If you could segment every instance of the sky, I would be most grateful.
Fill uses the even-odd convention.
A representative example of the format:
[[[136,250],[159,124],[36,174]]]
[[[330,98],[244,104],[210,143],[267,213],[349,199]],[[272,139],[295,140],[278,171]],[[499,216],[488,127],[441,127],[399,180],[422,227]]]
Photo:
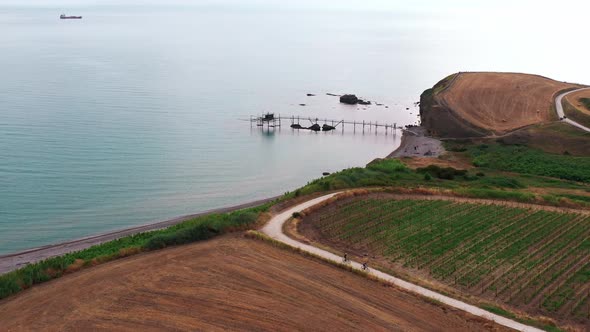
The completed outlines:
[[[493,50],[516,59],[524,53],[529,57],[534,54],[556,64],[555,68],[543,68],[543,73],[558,79],[564,71],[560,66],[569,66],[569,73],[578,70],[576,64],[586,63],[583,58],[590,54],[590,43],[588,43],[588,16],[590,12],[590,0],[564,0],[560,1],[536,0],[496,0],[492,1],[470,0],[414,0],[410,1],[390,0],[298,0],[294,1],[274,0],[53,0],[0,0],[0,9],[7,6],[56,8],[59,12],[76,13],[83,13],[82,7],[113,6],[147,6],[160,8],[186,6],[201,8],[272,10],[289,11],[307,13],[317,11],[373,12],[386,15],[391,19],[416,25],[423,24],[434,24],[451,33],[447,38],[453,38],[452,31],[463,36],[471,34],[470,39],[487,42],[491,45],[502,45],[502,50]],[[590,82],[590,68],[580,68],[576,75],[568,74],[562,79]],[[538,71],[537,67],[522,59],[522,71]]]

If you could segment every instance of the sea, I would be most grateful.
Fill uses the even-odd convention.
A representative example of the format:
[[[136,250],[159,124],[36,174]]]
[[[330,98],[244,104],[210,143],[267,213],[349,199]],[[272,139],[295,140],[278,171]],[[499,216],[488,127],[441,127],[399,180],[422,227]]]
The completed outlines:
[[[419,123],[417,102],[422,91],[456,71],[512,71],[536,73],[571,82],[588,82],[589,68],[548,41],[552,36],[585,47],[571,25],[565,30],[546,28],[542,14],[524,25],[516,12],[491,12],[466,3],[453,7],[409,5],[409,8],[382,1],[301,1],[294,5],[276,1],[52,1],[0,1],[0,255],[212,209],[244,203],[293,191],[325,173],[364,165],[376,158],[383,158],[400,146],[401,132],[347,125],[329,133],[290,129],[291,120],[281,120],[281,127],[259,127],[248,119],[267,113],[294,119],[304,126],[341,120],[393,124],[399,127]],[[353,93],[374,103],[367,106],[342,105],[336,95]],[[531,29],[545,29],[549,37],[530,36]],[[84,16],[82,20],[59,20],[61,14]]]

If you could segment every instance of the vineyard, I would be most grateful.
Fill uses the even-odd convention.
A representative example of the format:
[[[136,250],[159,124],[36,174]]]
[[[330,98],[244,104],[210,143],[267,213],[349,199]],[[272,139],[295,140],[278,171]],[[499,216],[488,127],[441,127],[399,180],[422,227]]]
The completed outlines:
[[[468,293],[502,302],[532,313],[541,313],[555,318],[590,323],[590,216],[569,212],[560,212],[524,207],[512,207],[503,205],[470,203],[444,200],[399,200],[374,197],[369,199],[339,201],[314,213],[304,220],[320,237],[333,243],[338,243],[344,248],[368,248],[371,254],[387,259],[394,266],[417,269],[428,273],[431,277]]]

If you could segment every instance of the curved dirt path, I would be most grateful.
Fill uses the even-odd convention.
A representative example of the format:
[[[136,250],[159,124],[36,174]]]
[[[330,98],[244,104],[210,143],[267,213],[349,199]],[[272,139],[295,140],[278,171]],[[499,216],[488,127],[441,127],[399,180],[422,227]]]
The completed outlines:
[[[559,95],[556,99],[555,106],[556,104],[556,111],[560,120],[574,126],[579,128],[587,132],[590,132],[590,128],[584,126],[568,118],[564,118],[565,114],[563,108],[562,99],[569,94],[580,91],[586,90],[590,90],[590,88],[580,88],[582,89],[578,89],[567,92],[564,93]]]
[[[368,273],[373,276],[393,284],[403,289],[438,301],[447,305],[495,322],[501,325],[520,331],[533,331],[537,332],[541,330],[489,312],[477,307],[405,281],[374,269],[370,269]],[[337,263],[343,262],[341,257],[324,250],[302,243],[290,238],[282,232],[283,224],[291,217],[294,212],[299,212],[328,199],[338,194],[337,192],[310,200],[288,209],[275,216],[262,228],[262,232],[274,239],[301,250]],[[351,261],[351,267],[358,270],[362,269],[361,263]]]

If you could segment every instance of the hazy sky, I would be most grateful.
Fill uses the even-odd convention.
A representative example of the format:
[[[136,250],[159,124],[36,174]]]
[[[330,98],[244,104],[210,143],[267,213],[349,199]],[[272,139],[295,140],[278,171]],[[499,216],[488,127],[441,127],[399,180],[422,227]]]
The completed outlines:
[[[499,48],[491,50],[500,57],[510,57],[516,60],[511,62],[515,67],[489,67],[495,70],[515,70],[541,73],[559,79],[590,82],[590,69],[585,64],[584,58],[590,53],[588,18],[590,11],[590,0],[565,0],[561,1],[533,0],[499,0],[491,1],[469,0],[416,0],[410,1],[388,0],[297,0],[293,1],[273,0],[54,0],[0,0],[0,9],[5,6],[56,8],[57,11],[75,14],[85,14],[81,7],[114,6],[148,6],[156,8],[178,8],[178,6],[211,7],[223,10],[228,9],[275,10],[302,12],[302,17],[311,12],[320,11],[374,12],[381,14],[390,21],[409,26],[427,25],[441,28],[445,33],[439,41],[456,38],[466,41],[462,44],[469,50],[469,41],[475,41]],[[501,61],[492,61],[495,65]],[[472,69],[466,64],[466,68]]]

